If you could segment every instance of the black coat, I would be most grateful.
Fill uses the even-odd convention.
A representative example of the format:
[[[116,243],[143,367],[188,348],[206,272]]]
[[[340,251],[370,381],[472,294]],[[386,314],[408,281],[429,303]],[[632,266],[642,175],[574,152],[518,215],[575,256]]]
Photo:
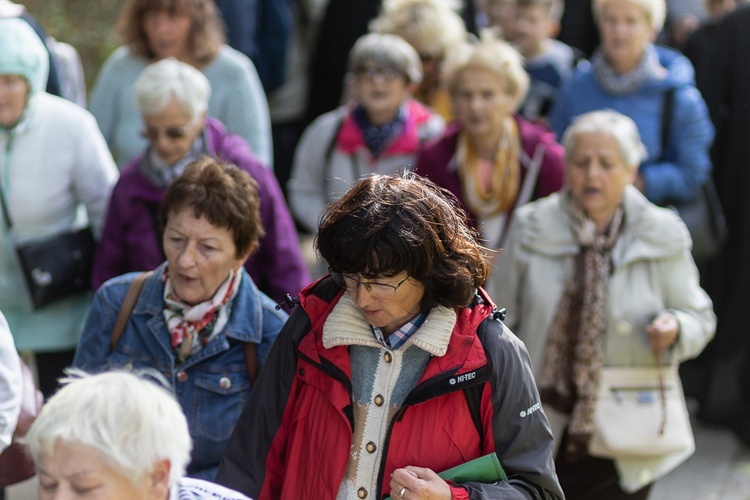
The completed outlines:
[[[695,393],[700,403],[699,417],[707,421],[731,425],[745,442],[750,442],[750,336],[747,331],[748,326],[747,313],[750,309],[750,226],[747,222],[750,215],[750,36],[750,6],[739,9],[725,18],[715,31],[709,44],[705,49],[709,55],[698,68],[697,80],[716,129],[716,137],[712,150],[713,172],[718,194],[724,208],[729,232],[728,241],[718,258],[707,264],[702,270],[703,285],[713,299],[718,321],[716,337],[695,363],[685,365],[686,391]]]

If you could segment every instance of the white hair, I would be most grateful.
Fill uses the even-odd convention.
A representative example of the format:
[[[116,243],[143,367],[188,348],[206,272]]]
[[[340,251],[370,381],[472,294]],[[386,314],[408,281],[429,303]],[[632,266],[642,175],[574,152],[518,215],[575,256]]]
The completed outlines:
[[[144,68],[136,80],[133,87],[135,104],[142,116],[149,116],[158,113],[164,109],[173,97],[183,104],[194,123],[207,109],[211,91],[210,84],[208,80],[202,72],[190,65],[179,61],[174,58],[166,58]]]
[[[566,162],[575,148],[578,139],[581,135],[589,133],[606,133],[612,136],[617,142],[623,159],[629,168],[637,167],[647,156],[647,151],[641,141],[637,126],[632,119],[616,111],[607,109],[589,112],[578,116],[566,130],[562,138],[562,143],[565,149]]]
[[[158,372],[147,370],[137,375],[129,372],[115,371],[91,375],[75,370],[70,370],[62,388],[47,401],[24,439],[37,466],[42,456],[52,454],[58,440],[93,447],[117,471],[136,482],[152,471],[157,462],[167,459],[170,463],[169,486],[175,484],[183,475],[190,458],[191,442],[187,422],[179,404],[166,387],[146,378],[155,379],[166,385],[166,381]]]

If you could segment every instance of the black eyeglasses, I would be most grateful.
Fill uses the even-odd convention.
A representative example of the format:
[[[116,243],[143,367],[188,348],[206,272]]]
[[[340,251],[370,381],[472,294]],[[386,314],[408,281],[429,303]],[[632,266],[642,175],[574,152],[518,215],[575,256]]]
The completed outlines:
[[[398,288],[409,279],[409,275],[395,285],[371,281],[362,281],[356,276],[342,273],[334,271],[329,268],[329,273],[336,284],[350,292],[355,292],[361,284],[368,293],[380,300],[389,300],[394,297]]]
[[[141,136],[148,139],[150,141],[157,141],[159,137],[163,133],[168,139],[175,140],[183,138],[188,134],[190,128],[190,124],[179,127],[168,127],[162,130],[154,127],[147,127],[141,131]]]
[[[377,67],[372,66],[360,68],[356,72],[357,76],[373,81],[379,76],[383,78],[386,81],[392,81],[398,77],[402,77],[402,73],[395,68],[391,67]]]

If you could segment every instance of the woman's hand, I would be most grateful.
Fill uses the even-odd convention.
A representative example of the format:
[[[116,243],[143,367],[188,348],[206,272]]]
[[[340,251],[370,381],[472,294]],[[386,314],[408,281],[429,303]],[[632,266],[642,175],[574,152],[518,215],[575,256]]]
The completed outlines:
[[[439,499],[451,500],[452,496],[451,490],[448,484],[442,479],[432,469],[410,466],[394,470],[391,476],[390,486],[391,488],[391,497],[395,500],[408,499],[406,500],[419,499],[441,500]]]
[[[658,315],[650,324],[646,325],[645,330],[648,334],[650,343],[655,352],[659,352],[671,346],[677,339],[679,332],[679,322],[675,316],[667,312],[663,312]]]

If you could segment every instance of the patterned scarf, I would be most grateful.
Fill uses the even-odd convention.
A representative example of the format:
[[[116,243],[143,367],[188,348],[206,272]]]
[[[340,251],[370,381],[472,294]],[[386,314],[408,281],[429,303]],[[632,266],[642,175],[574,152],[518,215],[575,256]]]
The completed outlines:
[[[222,331],[228,321],[230,315],[232,302],[238,291],[241,281],[241,271],[231,271],[228,277],[210,300],[191,306],[179,299],[173,291],[171,280],[168,273],[169,267],[165,266],[163,277],[165,281],[164,295],[165,307],[163,313],[167,327],[171,335],[171,344],[176,357],[181,362],[198,352]]]
[[[666,76],[666,70],[660,65],[658,55],[653,45],[648,45],[638,65],[628,73],[622,74],[617,74],[607,61],[601,49],[597,49],[593,55],[591,61],[594,79],[605,91],[615,95],[626,95],[636,93],[646,81],[662,79]]]
[[[400,107],[393,119],[388,122],[381,125],[375,125],[371,123],[367,114],[363,107],[359,104],[354,111],[353,116],[362,133],[366,145],[375,158],[386,149],[387,145],[391,143],[403,130],[406,119],[404,108]]]
[[[605,357],[605,309],[608,284],[611,268],[611,251],[618,238],[623,222],[623,208],[618,207],[608,228],[604,234],[597,234],[595,225],[572,200],[568,193],[567,197],[572,229],[581,248],[576,260],[574,272],[566,280],[563,292],[549,331],[544,353],[544,364],[539,386],[543,402],[564,413],[571,415],[568,431],[569,440],[574,448],[585,450],[594,428],[593,416]]]
[[[170,164],[164,161],[156,152],[153,148],[149,146],[143,159],[139,166],[139,171],[151,181],[155,186],[166,189],[170,185],[173,180],[183,172],[187,165],[198,159],[201,155],[208,154],[207,150],[203,147],[205,143],[200,134],[193,143],[190,150],[181,158],[177,162]]]
[[[463,200],[470,212],[480,217],[485,218],[505,212],[515,203],[518,192],[520,179],[520,165],[519,160],[520,142],[516,122],[512,117],[507,117],[503,123],[504,130],[495,156],[494,163],[486,161],[480,158],[470,138],[463,132],[459,134],[456,156]]]

